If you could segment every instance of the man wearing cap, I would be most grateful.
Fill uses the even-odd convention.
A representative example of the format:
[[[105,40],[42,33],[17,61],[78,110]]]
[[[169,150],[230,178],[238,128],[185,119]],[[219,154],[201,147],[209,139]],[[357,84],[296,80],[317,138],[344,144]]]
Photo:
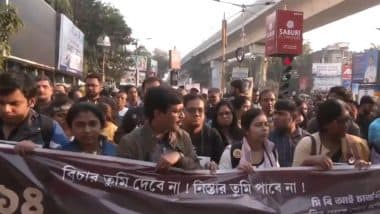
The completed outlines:
[[[374,119],[374,112],[375,102],[371,96],[365,95],[367,96],[363,96],[360,100],[358,116],[357,121],[358,126],[359,124],[360,129],[361,137],[367,140],[368,140],[368,129],[370,124]]]
[[[274,106],[274,114],[273,116],[274,128],[271,132],[269,137],[270,141],[274,142],[276,146],[278,153],[278,159],[281,167],[291,167],[293,161],[294,151],[298,142],[304,137],[310,135],[308,132],[297,126],[297,108],[296,104],[292,101],[288,100],[278,100]]]

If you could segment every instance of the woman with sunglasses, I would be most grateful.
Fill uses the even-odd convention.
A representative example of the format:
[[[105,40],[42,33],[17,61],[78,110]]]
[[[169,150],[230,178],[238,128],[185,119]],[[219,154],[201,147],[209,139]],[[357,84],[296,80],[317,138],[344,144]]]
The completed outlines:
[[[348,125],[351,119],[344,102],[336,99],[330,99],[319,105],[317,113],[317,119],[319,126],[319,132],[313,134],[304,138],[297,144],[294,155],[293,166],[317,166],[325,170],[330,169],[336,163],[341,163],[354,164],[358,167],[364,167],[369,165],[369,149],[365,140],[353,135],[347,134]]]

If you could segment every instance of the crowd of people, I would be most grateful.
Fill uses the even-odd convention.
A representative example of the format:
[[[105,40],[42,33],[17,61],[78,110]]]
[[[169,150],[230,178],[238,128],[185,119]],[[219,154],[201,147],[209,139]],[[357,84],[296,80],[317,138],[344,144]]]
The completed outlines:
[[[183,88],[176,89],[165,85],[157,77],[148,77],[144,81],[141,89],[134,86],[122,87],[118,90],[108,91],[104,90],[102,76],[94,73],[88,75],[85,79],[85,92],[83,97],[81,90],[74,88],[69,89],[63,84],[54,84],[45,76],[34,78],[24,73],[0,73],[0,143],[16,142],[15,151],[23,155],[37,148],[42,148],[110,156],[153,162],[157,163],[157,170],[163,171],[175,166],[186,170],[195,169],[239,169],[250,173],[256,168],[264,168],[302,166],[315,166],[325,170],[331,169],[335,164],[349,164],[361,168],[369,167],[371,163],[380,163],[380,119],[376,102],[372,96],[363,96],[357,104],[353,99],[351,92],[340,86],[332,87],[326,97],[318,96],[314,99],[307,99],[299,97],[278,98],[276,91],[269,89],[254,89],[250,94],[242,80],[231,81],[230,97],[224,96],[219,88],[210,88],[207,94],[200,94],[198,89],[187,91]]]

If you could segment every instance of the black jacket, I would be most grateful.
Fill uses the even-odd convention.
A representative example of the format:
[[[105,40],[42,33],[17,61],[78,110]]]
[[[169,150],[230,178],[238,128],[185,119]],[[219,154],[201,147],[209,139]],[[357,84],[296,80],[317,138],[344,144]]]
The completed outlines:
[[[191,139],[196,151],[197,155],[199,156],[203,156],[210,157],[211,160],[217,162],[215,163],[219,163],[219,161],[224,150],[224,144],[222,138],[218,132],[218,131],[205,125],[204,125],[200,133],[194,134],[190,134]]]

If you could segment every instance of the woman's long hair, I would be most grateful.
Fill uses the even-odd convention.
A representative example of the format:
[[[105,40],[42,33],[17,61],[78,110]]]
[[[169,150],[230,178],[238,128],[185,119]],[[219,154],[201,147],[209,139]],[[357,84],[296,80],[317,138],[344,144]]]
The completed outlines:
[[[229,102],[225,101],[222,101],[218,103],[215,108],[215,114],[213,115],[212,122],[212,127],[218,130],[222,137],[223,141],[227,143],[227,138],[223,133],[222,131],[223,127],[218,124],[218,120],[217,119],[220,108],[224,106],[228,107],[231,112],[233,119],[232,117],[232,122],[228,129],[228,131],[233,140],[239,141],[242,140],[242,139],[244,135],[243,131],[239,128],[236,114],[232,106]]]

